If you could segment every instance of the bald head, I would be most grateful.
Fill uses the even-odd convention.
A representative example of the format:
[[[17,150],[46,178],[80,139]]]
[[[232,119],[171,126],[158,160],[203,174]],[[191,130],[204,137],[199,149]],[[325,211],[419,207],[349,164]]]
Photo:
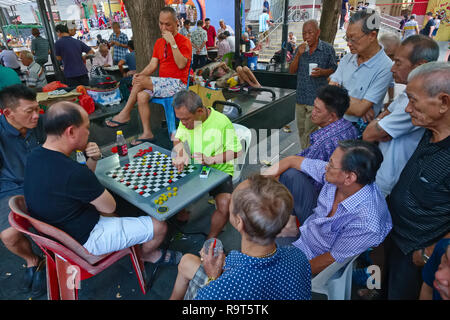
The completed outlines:
[[[79,127],[88,119],[88,115],[86,111],[79,105],[71,102],[64,101],[58,102],[51,106],[45,115],[44,120],[44,129],[47,135],[52,136],[61,136],[65,131],[68,127],[73,126]]]

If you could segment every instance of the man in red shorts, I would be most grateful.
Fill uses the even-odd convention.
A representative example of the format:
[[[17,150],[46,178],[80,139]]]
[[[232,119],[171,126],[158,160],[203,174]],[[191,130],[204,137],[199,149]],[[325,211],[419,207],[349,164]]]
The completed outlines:
[[[143,131],[139,138],[131,142],[132,145],[137,145],[144,142],[154,142],[155,138],[151,130],[149,100],[153,97],[163,98],[172,96],[179,91],[186,88],[190,64],[192,57],[192,46],[189,39],[178,33],[176,11],[170,7],[165,7],[160,11],[159,20],[159,25],[162,35],[156,42],[153,49],[153,56],[148,65],[140,72],[135,74],[133,78],[133,87],[128,100],[122,111],[110,120],[105,121],[108,127],[114,128],[128,123],[131,111],[137,101],[139,113],[143,127]],[[159,65],[159,77],[150,76],[156,71]]]

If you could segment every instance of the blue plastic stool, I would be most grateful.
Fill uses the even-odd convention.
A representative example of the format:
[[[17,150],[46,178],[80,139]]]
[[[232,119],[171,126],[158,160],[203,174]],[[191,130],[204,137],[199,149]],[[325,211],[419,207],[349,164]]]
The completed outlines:
[[[164,108],[167,125],[169,136],[176,131],[176,119],[174,109],[172,105],[173,101],[173,96],[170,97],[160,98],[153,97],[150,101],[150,102],[163,105]]]

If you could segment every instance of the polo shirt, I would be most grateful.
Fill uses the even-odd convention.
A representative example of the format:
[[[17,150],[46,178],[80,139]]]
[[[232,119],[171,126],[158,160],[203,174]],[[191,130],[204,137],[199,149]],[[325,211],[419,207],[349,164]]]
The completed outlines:
[[[0,90],[4,88],[5,87],[16,84],[21,84],[21,81],[18,75],[13,69],[5,67],[0,65]]]
[[[77,77],[88,74],[88,71],[82,58],[82,52],[88,53],[92,49],[81,41],[73,38],[69,36],[66,36],[61,38],[55,42],[55,52],[56,56],[61,56],[64,67],[64,75],[68,78],[72,78]]]
[[[418,30],[418,22],[414,20],[408,20],[410,21],[406,22],[403,28],[404,31],[403,40],[411,36],[416,34],[416,27]]]
[[[403,170],[397,183],[394,187],[388,199],[389,206],[394,226],[392,232],[392,238],[405,255],[411,252],[431,245],[450,231],[450,136],[436,143],[430,141],[432,134],[431,130],[426,130],[416,149]]]
[[[328,80],[327,77],[311,77],[309,74],[309,63],[317,63],[319,68],[336,70],[338,66],[337,65],[336,57],[334,48],[329,43],[319,40],[318,46],[314,52],[310,54],[309,50],[304,52],[299,59],[297,74],[296,100],[298,104],[303,104],[313,106],[319,88],[328,84]],[[297,53],[298,49],[297,47],[295,54]]]
[[[32,40],[31,46],[31,50],[35,52],[34,56],[35,60],[39,60],[39,61],[43,60],[47,61],[48,60],[49,50],[49,44],[48,40],[43,38],[40,35]]]
[[[202,123],[194,127],[194,129],[187,129],[180,121],[175,137],[183,143],[187,141],[190,149],[191,155],[198,152],[203,154],[208,157],[217,155],[229,151],[238,152],[242,150],[242,146],[237,136],[233,125],[227,116],[211,108],[208,109],[212,111],[211,112],[207,119]],[[212,168],[215,168],[233,176],[234,172],[234,166],[233,161],[229,161],[229,162],[211,165]]]
[[[171,45],[164,40],[163,38],[159,38],[156,42],[153,49],[153,58],[157,58],[159,62],[159,77],[179,79],[186,85],[188,77],[192,56],[192,45],[189,39],[179,33],[177,33],[174,38],[179,50],[184,57],[188,59],[188,61],[184,69],[179,69],[176,64],[174,59]]]
[[[27,67],[27,68],[25,80],[26,81],[26,85],[32,87],[43,88],[47,83],[46,76],[43,67],[34,61]]]
[[[264,258],[252,257],[234,250],[226,257],[222,275],[216,280],[211,282],[206,286],[199,290],[194,300],[311,300],[311,268],[309,262],[303,253],[299,249],[292,247],[278,247],[276,253],[272,256]]]
[[[27,156],[31,151],[45,140],[45,136],[42,124],[42,120],[38,122],[38,126],[34,129],[28,130],[25,137],[22,136],[18,130],[8,123],[5,116],[1,114],[0,119],[0,198],[14,195],[23,194],[24,178],[25,168]]]
[[[359,99],[364,99],[373,103],[373,109],[376,115],[379,113],[383,105],[383,100],[389,86],[393,80],[391,69],[393,62],[385,53],[383,48],[380,44],[380,50],[372,57],[367,61],[358,65],[358,54],[347,54],[341,59],[336,72],[330,76],[330,80],[339,84],[348,90],[349,96]],[[357,122],[360,118],[345,114],[343,117],[352,122]]]
[[[392,140],[385,142],[380,142],[379,147],[383,155],[383,161],[377,173],[376,182],[385,196],[389,194],[396,183],[404,167],[414,151],[423,135],[425,129],[412,124],[410,115],[404,111],[409,102],[408,98],[404,90],[389,106],[390,114],[386,116],[378,122],[381,128],[391,136]]]

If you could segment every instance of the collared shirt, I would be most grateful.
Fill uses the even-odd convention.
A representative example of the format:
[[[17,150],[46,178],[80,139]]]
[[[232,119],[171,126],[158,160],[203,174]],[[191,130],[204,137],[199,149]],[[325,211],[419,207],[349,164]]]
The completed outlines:
[[[33,61],[27,68],[25,80],[27,86],[41,88],[47,85],[46,75],[42,66]]]
[[[319,40],[316,50],[311,54],[307,50],[299,59],[297,74],[297,86],[296,95],[297,103],[312,106],[317,95],[317,90],[321,87],[328,84],[327,77],[311,77],[309,74],[309,63],[317,63],[319,68],[336,70],[337,66],[335,51],[333,47],[329,43]],[[297,53],[298,47],[295,53]]]
[[[0,52],[0,63],[1,63],[6,67],[13,68],[11,69],[16,69],[20,68],[20,66],[19,61],[17,56],[13,50],[2,50],[4,51]]]
[[[198,300],[311,300],[311,270],[310,265],[304,254],[296,248],[292,247],[278,247],[276,253],[272,256],[264,258],[258,258],[249,256],[234,250],[230,252],[226,258],[223,273],[217,280],[211,282],[206,286],[199,290],[195,299]]]
[[[301,151],[298,155],[306,158],[322,160],[323,161],[328,161],[331,155],[335,151],[339,141],[356,139],[358,135],[358,131],[351,122],[342,118],[310,134],[311,145],[307,148]]]
[[[128,48],[115,45],[113,48],[113,60],[116,61],[124,60],[126,55],[128,52]],[[109,42],[114,41],[118,42],[123,45],[127,45],[128,43],[128,38],[126,34],[121,32],[118,37],[114,32],[111,36],[110,35]]]
[[[406,22],[403,29],[404,31],[403,40],[413,35],[418,34],[415,32],[419,29],[418,22],[414,20],[409,20],[411,21]]]
[[[396,183],[404,167],[414,151],[423,135],[425,129],[412,124],[410,115],[404,111],[409,102],[408,98],[404,90],[389,106],[391,113],[379,121],[378,125],[392,137],[392,140],[385,142],[380,142],[379,147],[383,155],[383,161],[377,173],[376,182],[385,196],[389,194]]]
[[[292,244],[301,249],[309,260],[328,252],[337,262],[343,262],[348,258],[359,254],[371,247],[381,244],[393,226],[386,202],[375,183],[367,184],[357,192],[338,204],[335,214],[331,217],[327,217],[332,209],[337,189],[335,185],[325,181],[325,167],[327,163],[320,160],[304,159],[300,169],[317,181],[324,184],[318,197],[317,206],[311,215],[300,228],[300,238]]]
[[[204,30],[207,31],[207,41],[206,46],[209,47],[214,47],[215,45],[216,32],[215,28],[211,25],[210,24],[209,28],[203,27]]]
[[[227,31],[233,36],[234,35],[234,31],[230,25],[226,25],[226,27],[224,28],[219,28],[217,32],[217,35],[219,35],[224,32]]]
[[[36,60],[48,60],[49,52],[49,44],[48,40],[43,38],[40,35],[32,40],[31,46],[31,50],[34,51],[35,55],[34,55]]]
[[[184,27],[180,29],[179,33],[186,37],[188,37],[188,36],[191,32]]]
[[[5,116],[1,114],[0,119],[0,198],[19,194],[23,194],[24,178],[24,173],[27,156],[32,150],[45,140],[41,121],[39,121],[38,125],[35,129],[28,130],[25,137],[22,136],[18,130],[8,123]]]
[[[208,41],[208,37],[207,32],[203,29],[199,27],[197,27],[191,34],[191,43],[197,47],[201,47],[202,46],[204,42]],[[207,55],[206,45],[202,47],[202,48],[198,54],[199,55]],[[194,47],[193,50],[193,54],[197,55],[196,49]]]
[[[450,231],[450,136],[439,142],[433,144],[430,140],[433,134],[430,130],[426,130],[415,151],[404,168],[397,183],[394,187],[388,199],[394,225],[392,233],[392,238],[405,255],[413,251],[431,245]]]
[[[393,62],[385,53],[383,47],[381,46],[380,50],[372,57],[367,61],[358,66],[358,55],[349,53],[342,58],[335,73],[330,76],[330,80],[339,84],[347,89],[350,97],[367,100],[373,103],[373,109],[376,115],[380,112],[387,90],[393,79],[391,69]],[[356,123],[360,118],[346,114],[343,118]]]

